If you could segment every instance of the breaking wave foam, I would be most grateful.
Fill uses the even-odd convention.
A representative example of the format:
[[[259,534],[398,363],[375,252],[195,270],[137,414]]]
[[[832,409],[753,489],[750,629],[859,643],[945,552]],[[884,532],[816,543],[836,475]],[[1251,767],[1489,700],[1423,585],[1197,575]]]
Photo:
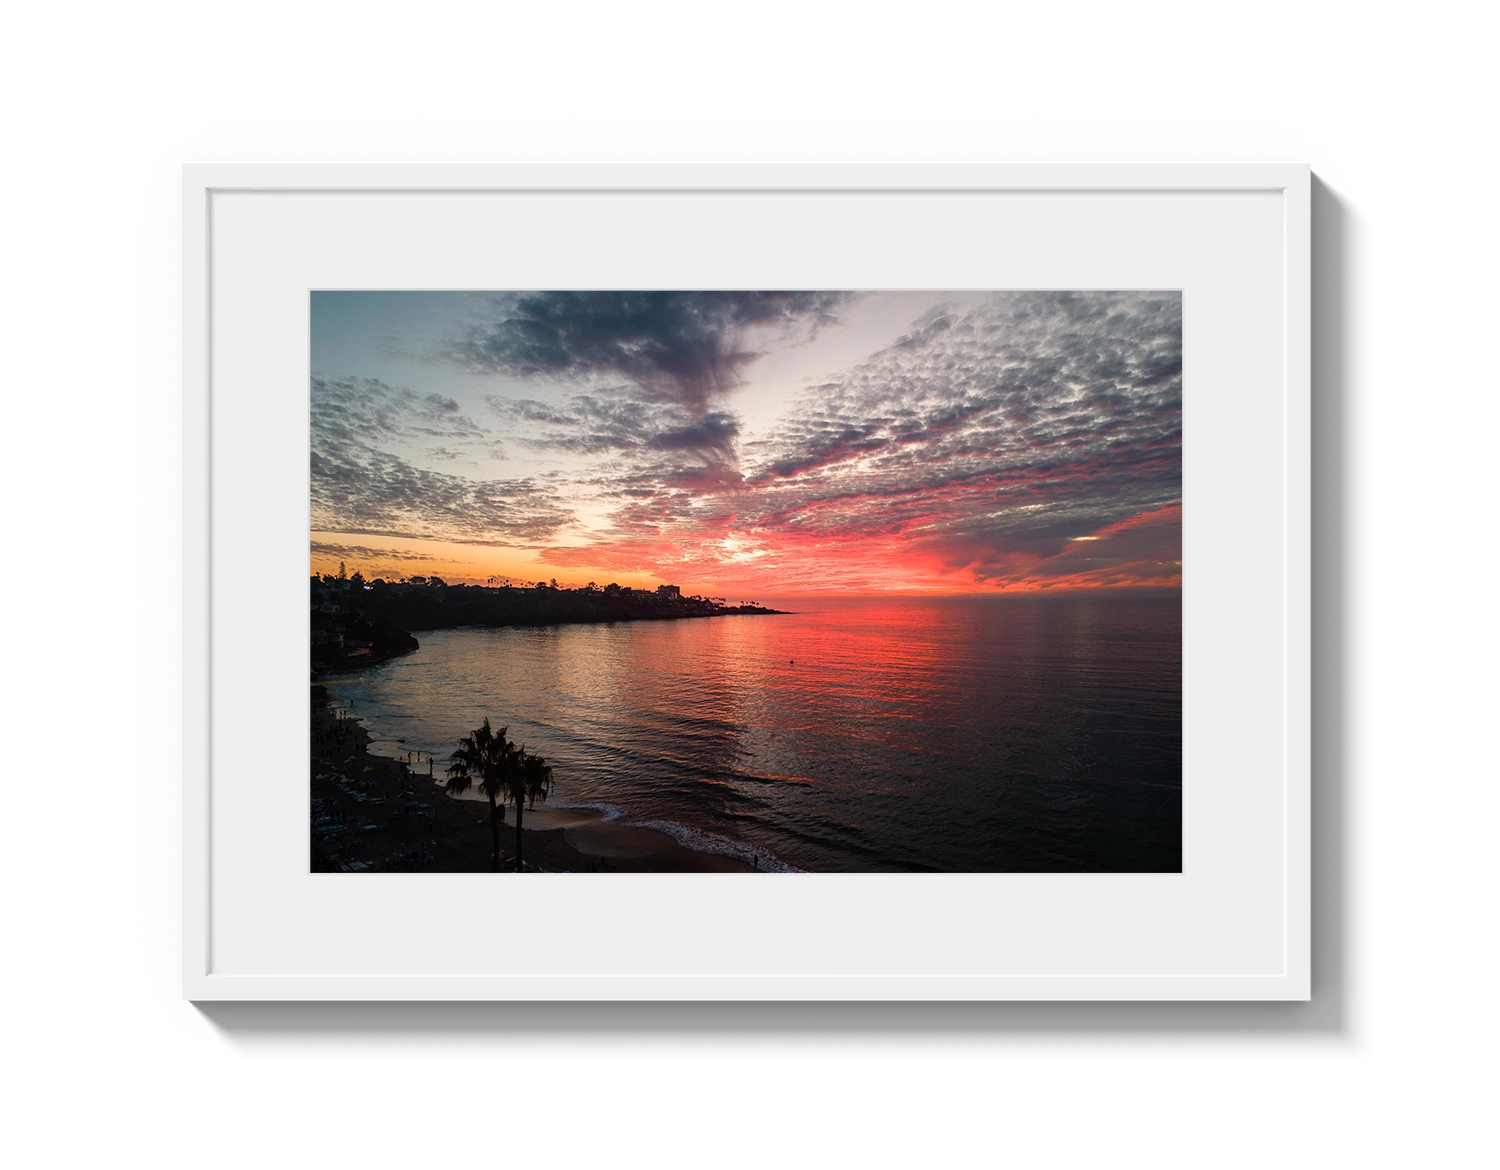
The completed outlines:
[[[618,806],[602,801],[555,798],[549,796],[545,802],[545,807],[557,809],[586,809],[600,812],[604,821],[608,823],[620,823],[626,815],[625,811]]]
[[[806,872],[780,859],[768,849],[683,825],[677,822],[656,819],[628,820],[626,811],[616,805],[601,801],[548,798],[547,807],[562,809],[588,809],[600,812],[605,822],[658,831],[670,836],[681,845],[696,852],[726,856],[748,863],[763,872]]]
[[[685,847],[700,853],[713,853],[751,863],[756,869],[768,872],[805,872],[784,861],[767,849],[665,820],[639,820],[628,822],[631,826],[656,830],[672,837]]]

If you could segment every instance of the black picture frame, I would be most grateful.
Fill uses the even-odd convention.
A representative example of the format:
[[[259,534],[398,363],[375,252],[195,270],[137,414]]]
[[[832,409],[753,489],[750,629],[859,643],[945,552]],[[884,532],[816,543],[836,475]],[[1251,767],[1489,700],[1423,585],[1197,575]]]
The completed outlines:
[[[1345,694],[1365,653],[1354,648],[1348,572],[1340,574],[1340,598],[1316,567],[1365,561],[1355,547],[1357,462],[1373,464],[1374,450],[1350,435],[1350,405],[1375,390],[1376,225],[1342,146],[1329,135],[1278,115],[1192,107],[753,107],[551,107],[360,107],[349,105],[224,113],[167,127],[148,144],[129,199],[129,323],[132,420],[142,455],[129,477],[138,546],[150,570],[150,586],[135,597],[134,686],[148,706],[152,772],[178,776],[178,441],[179,163],[320,160],[432,162],[712,162],[866,162],[1311,162],[1312,425],[1313,429],[1313,994],[1308,1002],[1175,1001],[705,1002],[612,1005],[622,1026],[644,1025],[621,1051],[633,1061],[677,1062],[685,1024],[754,1028],[760,1043],[723,1049],[736,1062],[845,1061],[864,1051],[858,1035],[880,1025],[879,1061],[1072,1062],[1375,1062],[1376,952],[1374,945],[1374,788],[1352,719],[1316,697],[1336,678]],[[245,1062],[469,1062],[484,1058],[460,1020],[475,1014],[470,1002],[182,1002],[178,990],[178,791],[174,783],[133,785],[129,809],[129,961],[148,1017],[169,1037]],[[556,1014],[517,1003],[493,1016],[506,1041],[495,1052],[539,1052],[528,1042],[559,1033]],[[339,1035],[334,1049],[307,1040],[318,1032]]]

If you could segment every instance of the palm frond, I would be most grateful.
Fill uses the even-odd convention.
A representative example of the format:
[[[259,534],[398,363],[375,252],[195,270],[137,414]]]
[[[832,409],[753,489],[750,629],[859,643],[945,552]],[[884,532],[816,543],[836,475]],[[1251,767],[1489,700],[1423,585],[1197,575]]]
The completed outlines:
[[[477,785],[492,800],[505,791],[510,768],[509,761],[514,749],[507,738],[508,727],[494,731],[486,715],[480,727],[460,738],[447,771],[448,779],[444,789],[458,795]]]
[[[534,807],[537,800],[546,798],[550,791],[552,770],[543,757],[528,753],[523,745],[517,754],[517,775],[511,787],[511,799],[518,803],[525,801],[529,807]]]

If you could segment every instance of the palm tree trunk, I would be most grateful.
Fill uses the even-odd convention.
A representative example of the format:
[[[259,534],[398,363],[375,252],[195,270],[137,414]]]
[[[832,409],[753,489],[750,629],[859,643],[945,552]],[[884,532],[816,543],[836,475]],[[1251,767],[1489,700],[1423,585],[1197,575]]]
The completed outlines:
[[[518,800],[516,804],[517,808],[516,827],[516,872],[522,872],[522,816],[523,802]]]
[[[500,855],[501,851],[500,838],[500,823],[497,817],[500,811],[496,803],[494,795],[490,793],[489,797],[490,809],[490,822],[492,833],[493,852],[492,865],[492,872],[499,872],[501,867]]]

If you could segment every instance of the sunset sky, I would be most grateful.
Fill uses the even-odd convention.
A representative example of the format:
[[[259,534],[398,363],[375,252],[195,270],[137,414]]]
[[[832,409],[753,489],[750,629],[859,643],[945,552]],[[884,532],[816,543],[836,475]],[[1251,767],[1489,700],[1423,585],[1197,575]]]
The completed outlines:
[[[311,302],[311,560],[313,572],[360,569],[366,576],[438,575],[451,582],[505,579],[652,586],[664,582],[735,601],[828,590],[954,592],[1181,583],[1181,296],[1175,292],[313,292]]]

